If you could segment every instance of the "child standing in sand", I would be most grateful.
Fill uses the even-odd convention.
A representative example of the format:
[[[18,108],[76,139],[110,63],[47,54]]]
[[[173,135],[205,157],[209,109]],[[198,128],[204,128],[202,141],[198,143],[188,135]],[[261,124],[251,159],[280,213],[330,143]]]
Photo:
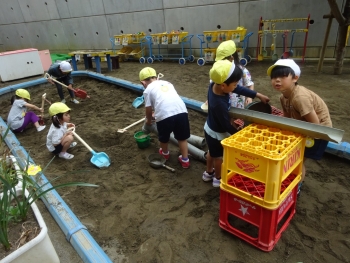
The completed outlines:
[[[183,101],[177,93],[173,85],[167,81],[159,80],[158,81],[156,72],[153,68],[145,67],[139,72],[139,78],[141,83],[145,89],[144,93],[146,116],[146,120],[144,129],[147,130],[147,126],[152,127],[152,112],[154,108],[154,116],[158,132],[158,138],[160,142],[160,146],[159,153],[162,154],[167,161],[170,156],[168,146],[170,135],[173,131],[175,138],[178,142],[181,154],[178,159],[183,168],[189,168],[190,164],[188,156],[188,147],[187,140],[190,136],[190,129],[187,109]]]
[[[210,78],[212,81],[209,86],[208,91],[208,116],[204,128],[205,138],[207,142],[209,151],[207,155],[207,169],[212,170],[203,172],[202,180],[207,181],[213,181],[213,187],[219,187],[220,185],[222,160],[223,154],[223,148],[220,141],[228,137],[238,131],[231,123],[231,119],[229,114],[229,110],[231,106],[229,97],[231,92],[254,98],[254,97],[258,97],[262,102],[267,103],[270,99],[264,95],[241,86],[237,86],[238,81],[241,79],[243,73],[241,68],[234,63],[227,60],[221,60],[216,62],[215,62],[210,72]]]
[[[316,124],[332,127],[332,123],[327,105],[325,103],[317,94],[298,84],[298,81],[301,74],[300,67],[291,59],[280,59],[275,64],[268,68],[267,74],[271,79],[271,83],[273,88],[281,93],[280,100],[283,111],[284,117],[291,118]],[[320,160],[329,142],[322,139],[314,139],[313,145],[305,148],[304,158],[310,158],[316,160]],[[298,192],[300,192],[300,188],[305,177],[306,170],[303,162],[302,177]]]
[[[34,124],[38,132],[44,130],[46,126],[39,126],[39,118],[34,112],[28,111],[27,112],[28,108],[43,112],[43,109],[27,102],[30,100],[30,95],[28,91],[24,89],[17,89],[14,96],[12,96],[11,101],[12,106],[7,119],[7,124],[13,132],[17,133],[23,131],[30,123]]]
[[[46,145],[49,151],[54,154],[58,154],[59,157],[65,159],[71,159],[75,156],[68,153],[67,150],[76,146],[78,144],[72,140],[74,140],[73,134],[71,131],[67,131],[68,128],[75,127],[74,123],[69,123],[70,119],[70,108],[65,104],[61,102],[57,102],[52,104],[49,109],[49,113],[52,119],[52,123],[49,132],[48,132]]]

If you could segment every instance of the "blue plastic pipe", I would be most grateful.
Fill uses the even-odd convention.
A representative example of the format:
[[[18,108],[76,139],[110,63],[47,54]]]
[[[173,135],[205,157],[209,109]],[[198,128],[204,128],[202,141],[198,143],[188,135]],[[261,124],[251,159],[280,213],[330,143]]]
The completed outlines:
[[[66,236],[66,238],[73,246],[84,262],[93,263],[107,263],[112,262],[82,224],[55,190],[51,190],[42,200]],[[73,71],[71,75],[79,77],[89,77],[101,81],[123,87],[136,92],[143,93],[143,88],[140,84],[136,84],[131,82],[97,73],[86,71]],[[5,139],[6,145],[10,148],[12,153],[17,159],[21,168],[25,168],[25,160],[29,159],[29,162],[34,163],[34,162],[12,132],[10,131]],[[350,145],[347,141],[337,144],[329,142],[326,151],[332,154],[349,159],[350,159]],[[20,88],[30,88],[38,85],[48,83],[45,78],[39,79],[13,85],[0,89],[0,95],[15,91]],[[201,112],[201,108],[202,102],[184,97],[181,97],[188,108]],[[4,136],[7,126],[4,121],[0,118],[1,135]],[[48,181],[42,172],[38,183],[42,185],[48,182]],[[47,188],[53,186],[48,183]]]

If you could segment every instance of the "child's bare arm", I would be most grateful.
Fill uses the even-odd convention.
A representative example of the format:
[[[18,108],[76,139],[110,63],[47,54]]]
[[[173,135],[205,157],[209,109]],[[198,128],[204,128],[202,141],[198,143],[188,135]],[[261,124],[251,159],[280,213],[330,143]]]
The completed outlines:
[[[153,114],[152,109],[152,107],[150,106],[145,108],[146,110],[146,123],[147,125],[151,125],[152,123],[152,112]]]
[[[320,124],[319,118],[318,117],[314,109],[313,111],[303,116],[307,122],[313,123],[316,124]]]
[[[270,101],[269,97],[266,96],[260,93],[257,93],[256,96],[257,97],[264,103],[268,103]]]
[[[43,112],[43,109],[36,106],[32,104],[28,103],[27,104],[26,102],[25,107],[35,110],[42,112]]]

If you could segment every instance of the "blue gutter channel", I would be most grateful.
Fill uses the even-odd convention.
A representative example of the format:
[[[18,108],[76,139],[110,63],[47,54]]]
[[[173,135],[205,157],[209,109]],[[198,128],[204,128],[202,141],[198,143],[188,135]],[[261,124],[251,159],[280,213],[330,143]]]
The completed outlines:
[[[90,263],[107,263],[112,262],[82,224],[59,195],[55,189],[48,193],[42,199],[48,209],[66,236],[66,238],[73,246],[84,262]],[[141,85],[113,77],[105,76],[101,74],[87,71],[73,71],[71,75],[79,77],[89,77],[129,89],[141,93],[144,91]],[[16,158],[21,168],[24,169],[26,165],[25,160],[35,164],[24,148],[20,144],[15,135],[10,131],[5,139],[6,144],[10,148],[12,153]],[[350,144],[347,142],[342,142],[338,144],[329,141],[326,151],[327,152],[350,160]],[[0,89],[0,96],[16,90],[20,88],[30,88],[42,84],[46,84],[47,80],[43,78],[14,85]],[[202,102],[184,97],[181,97],[188,108],[202,112],[201,107]],[[4,136],[7,126],[1,117],[0,120],[1,135]],[[49,182],[42,172],[38,182],[41,185]],[[43,190],[50,188],[53,185],[49,184]]]

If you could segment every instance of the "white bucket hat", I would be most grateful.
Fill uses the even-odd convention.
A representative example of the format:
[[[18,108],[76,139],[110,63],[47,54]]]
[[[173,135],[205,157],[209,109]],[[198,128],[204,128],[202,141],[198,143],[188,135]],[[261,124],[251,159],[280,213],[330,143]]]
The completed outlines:
[[[294,72],[296,76],[300,77],[301,73],[300,67],[297,65],[293,59],[279,59],[276,63],[268,68],[267,73],[268,76],[271,76],[271,73],[274,67],[275,68],[277,66],[283,66],[291,68]]]
[[[71,72],[72,70],[71,64],[69,62],[65,61],[64,61],[59,64],[60,66],[61,71],[65,73],[67,72]]]

